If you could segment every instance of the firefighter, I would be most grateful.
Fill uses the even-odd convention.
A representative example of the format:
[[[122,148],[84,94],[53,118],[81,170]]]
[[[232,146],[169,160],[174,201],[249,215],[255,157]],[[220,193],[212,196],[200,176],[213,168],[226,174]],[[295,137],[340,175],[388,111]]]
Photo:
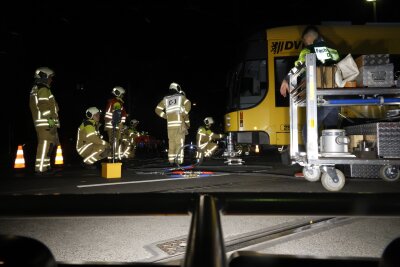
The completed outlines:
[[[139,121],[135,119],[132,119],[129,123],[129,127],[128,125],[124,125],[123,130],[121,136],[121,141],[120,152],[122,156],[120,157],[129,159],[134,158],[136,150],[136,141],[135,139],[140,135],[136,128],[139,123]]]
[[[104,140],[99,131],[99,124],[101,112],[97,107],[91,107],[87,109],[85,114],[86,118],[83,122],[79,127],[78,130],[76,148],[78,153],[83,159],[83,166],[89,169],[96,168],[94,163],[109,156],[111,151],[110,144]]]
[[[126,120],[127,115],[126,111],[124,107],[124,101],[123,99],[125,94],[125,90],[122,86],[117,86],[112,89],[113,98],[109,99],[106,108],[105,119],[105,130],[108,136],[109,143],[112,145],[115,144],[116,152],[116,158],[120,160],[121,158],[120,148],[121,132],[123,130],[123,126]],[[119,122],[115,126],[115,130],[113,134],[113,115],[116,110],[121,110],[121,117]],[[112,155],[108,158],[111,159]]]
[[[55,149],[59,143],[58,128],[60,128],[59,115],[59,108],[56,100],[50,88],[55,74],[54,71],[47,67],[39,67],[34,74],[34,84],[30,93],[30,99],[29,103],[36,132],[38,141],[35,165],[35,174],[52,174],[50,158],[53,154]]]
[[[172,82],[169,87],[169,94],[164,97],[158,104],[155,109],[156,114],[162,118],[167,119],[167,128],[169,144],[168,155],[168,160],[171,165],[183,163],[183,149],[181,149],[185,142],[185,137],[188,133],[188,130],[190,126],[189,113],[191,109],[191,102],[186,97],[179,84]],[[177,162],[174,161],[177,159]]]
[[[218,145],[215,141],[225,138],[225,134],[216,134],[212,132],[211,127],[214,123],[214,121],[212,117],[206,117],[204,120],[204,125],[199,127],[197,132],[196,139],[196,144],[200,153],[203,153],[204,157],[211,157],[217,151]],[[200,154],[196,157],[200,158]]]
[[[332,48],[328,47],[325,41],[319,32],[318,28],[312,25],[305,28],[302,34],[302,38],[304,47],[301,51],[297,61],[296,60],[294,69],[302,66],[305,62],[305,58],[307,54],[312,53],[316,53],[317,61],[318,65],[330,65],[335,63],[339,61],[339,55],[337,50]],[[327,128],[336,128],[338,123],[338,119],[339,107],[331,106],[327,106],[325,107],[318,107],[317,114],[318,121],[317,124],[319,127],[322,123]],[[288,73],[281,84],[280,92],[283,97],[285,97],[289,91],[289,81],[290,77]],[[306,125],[303,125],[302,134],[303,140],[306,145],[307,139],[307,129]]]
[[[295,67],[301,67],[305,62],[305,58],[307,54],[311,53],[315,53],[318,60],[318,64],[329,65],[336,63],[339,59],[339,55],[336,49],[331,48],[327,47],[327,45],[325,41],[319,32],[318,28],[312,25],[305,28],[302,34],[302,40],[305,47],[301,51],[298,58],[295,62]],[[289,92],[289,74],[287,74],[281,84],[280,92],[282,96],[286,97],[287,92]]]
[[[139,123],[139,121],[135,119],[132,119],[130,122],[130,128],[129,126],[130,134],[130,138],[134,139],[139,136],[140,136],[140,134],[137,128],[137,127]]]

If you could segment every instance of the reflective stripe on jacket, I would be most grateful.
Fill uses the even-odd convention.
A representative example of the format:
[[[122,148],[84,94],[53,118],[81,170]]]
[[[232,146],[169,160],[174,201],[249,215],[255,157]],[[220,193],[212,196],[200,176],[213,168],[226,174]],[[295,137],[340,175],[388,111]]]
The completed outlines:
[[[191,102],[184,95],[178,94],[173,95],[165,96],[158,104],[155,110],[156,114],[161,117],[167,120],[167,128],[174,127],[181,127],[184,122],[188,127],[190,126],[189,113],[191,109]]]
[[[77,135],[77,139],[76,148],[78,153],[81,154],[90,146],[94,144],[106,145],[108,143],[104,140],[103,140],[101,135],[97,128],[98,127],[97,123],[93,120],[90,119],[85,121],[79,126]]]
[[[221,139],[224,136],[221,134],[216,134],[214,133],[209,129],[203,126],[200,126],[198,129],[196,137],[197,142],[196,143],[198,147],[198,148],[203,149],[206,147],[209,142]]]
[[[59,118],[58,114],[59,108],[54,96],[49,88],[44,86],[38,87],[36,84],[32,89],[30,95],[30,108],[35,127],[40,127],[49,128],[48,119],[53,119],[56,127],[60,126],[59,122]]]

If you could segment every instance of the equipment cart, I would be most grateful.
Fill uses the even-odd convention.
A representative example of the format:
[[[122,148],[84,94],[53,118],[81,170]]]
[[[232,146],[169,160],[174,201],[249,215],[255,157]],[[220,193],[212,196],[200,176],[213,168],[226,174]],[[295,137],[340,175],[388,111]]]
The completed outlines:
[[[317,106],[378,105],[400,105],[400,88],[352,88],[318,89],[316,78],[316,55],[311,53],[306,56],[306,67],[291,75],[290,84],[290,157],[293,163],[297,163],[303,167],[303,173],[306,180],[314,182],[320,179],[324,188],[330,191],[340,191],[345,183],[345,174],[335,165],[349,165],[351,170],[359,166],[363,167],[378,166],[378,175],[386,181],[397,181],[400,177],[400,122],[390,122],[386,125],[381,125],[381,130],[378,124],[352,126],[348,128],[350,134],[376,134],[376,147],[382,151],[378,152],[376,158],[369,158],[361,157],[347,151],[335,153],[325,153],[321,148],[321,142],[318,137],[317,112]],[[307,143],[304,152],[299,151],[298,132],[298,107],[306,107]],[[297,86],[297,77],[305,70],[306,86]],[[340,138],[336,137],[336,141],[342,144],[348,144],[350,139],[346,136],[341,136]],[[390,152],[384,152],[385,147]],[[395,145],[395,147],[387,148]]]

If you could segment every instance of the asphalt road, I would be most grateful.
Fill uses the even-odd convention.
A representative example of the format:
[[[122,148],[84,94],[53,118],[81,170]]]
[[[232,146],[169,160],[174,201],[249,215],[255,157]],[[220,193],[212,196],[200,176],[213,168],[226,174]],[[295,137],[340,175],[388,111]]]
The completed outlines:
[[[169,173],[169,167],[162,158],[138,159],[122,164],[121,178],[102,178],[100,169],[90,170],[84,169],[78,165],[67,165],[60,167],[60,171],[51,176],[40,177],[34,176],[32,171],[28,168],[11,170],[0,177],[0,194],[75,194],[98,193],[124,193],[147,192],[328,192],[320,182],[309,182],[303,178],[295,177],[294,174],[302,170],[301,166],[295,165],[289,166],[281,164],[276,158],[257,159],[248,157],[242,165],[227,165],[223,159],[209,160],[182,175]],[[340,192],[400,192],[400,182],[386,182],[379,178],[355,178],[347,177],[345,186]]]

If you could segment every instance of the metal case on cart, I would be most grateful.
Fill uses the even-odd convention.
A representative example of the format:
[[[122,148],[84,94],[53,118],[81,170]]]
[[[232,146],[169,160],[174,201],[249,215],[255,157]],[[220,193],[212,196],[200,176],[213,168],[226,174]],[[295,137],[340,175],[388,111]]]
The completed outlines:
[[[364,87],[390,87],[394,85],[394,65],[391,63],[383,65],[371,65],[363,66],[359,68],[360,74],[356,77],[357,86]]]
[[[367,55],[362,55],[356,58],[355,61],[358,68],[362,67],[363,66],[382,65],[389,64],[390,62],[390,55],[388,54],[365,54]]]
[[[376,123],[371,123],[352,126],[345,127],[346,133],[349,135],[372,135],[376,136],[376,147],[377,156],[383,158],[400,158],[400,122],[378,122]]]

